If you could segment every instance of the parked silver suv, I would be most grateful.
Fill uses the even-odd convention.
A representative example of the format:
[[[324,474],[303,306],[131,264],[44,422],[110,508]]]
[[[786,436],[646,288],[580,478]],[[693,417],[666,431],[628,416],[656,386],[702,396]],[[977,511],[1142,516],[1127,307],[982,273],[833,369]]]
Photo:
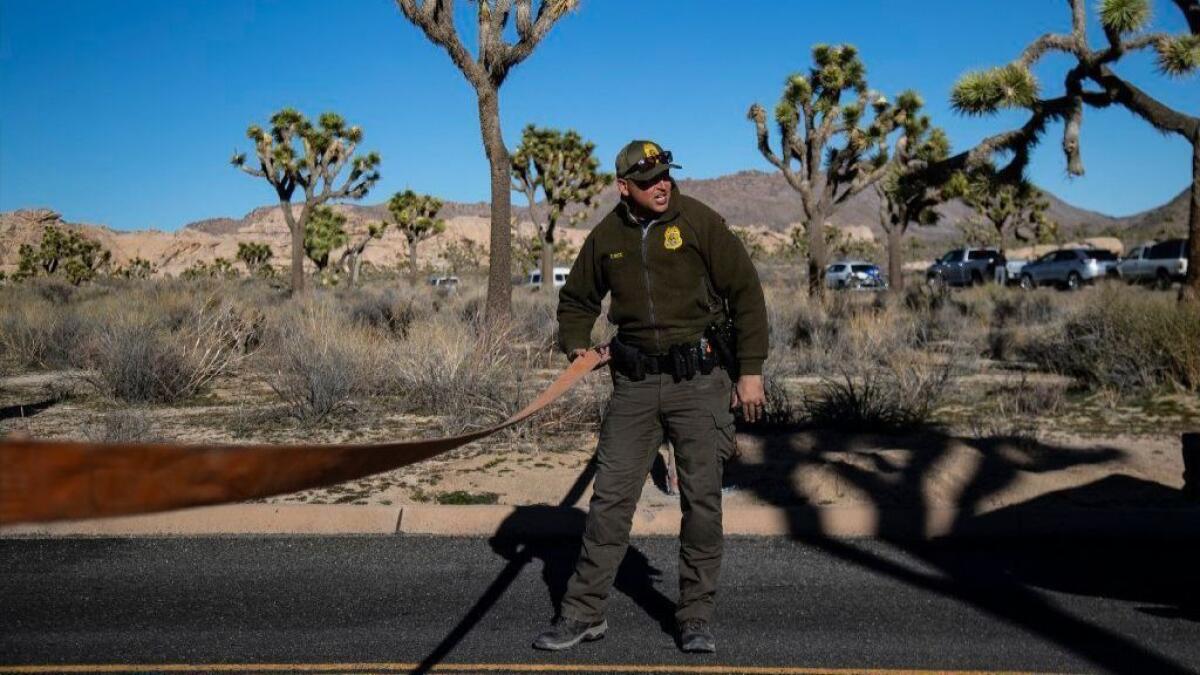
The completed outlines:
[[[877,265],[868,261],[850,260],[836,262],[827,266],[826,271],[826,287],[836,289],[886,289],[888,285],[886,279]]]
[[[1117,255],[1105,249],[1072,248],[1052,251],[1021,267],[1020,280],[1022,288],[1030,289],[1042,285],[1052,284],[1072,291],[1084,284],[1106,276],[1117,263]]]
[[[1187,272],[1187,262],[1186,239],[1173,239],[1157,243],[1151,243],[1136,247],[1114,267],[1116,275],[1131,283],[1141,282],[1152,283],[1161,288],[1168,288],[1173,281],[1182,281]]]

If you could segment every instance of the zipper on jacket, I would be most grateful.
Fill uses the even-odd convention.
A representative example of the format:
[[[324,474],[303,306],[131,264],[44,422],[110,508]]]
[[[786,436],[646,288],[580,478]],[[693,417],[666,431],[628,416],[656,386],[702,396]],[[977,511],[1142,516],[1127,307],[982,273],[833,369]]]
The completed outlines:
[[[641,256],[647,292],[647,299],[650,319],[656,347],[656,350],[661,354],[662,350],[657,321],[654,309],[652,287],[649,268],[647,247],[649,230],[655,224],[652,222],[642,227]]]

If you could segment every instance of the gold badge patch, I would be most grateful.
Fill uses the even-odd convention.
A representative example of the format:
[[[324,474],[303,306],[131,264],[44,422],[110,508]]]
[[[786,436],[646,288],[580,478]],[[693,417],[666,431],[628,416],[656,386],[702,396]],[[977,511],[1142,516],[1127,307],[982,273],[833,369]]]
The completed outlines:
[[[643,156],[646,158],[654,157],[660,154],[660,150],[655,144],[647,142],[643,144]]]
[[[672,225],[665,230],[664,239],[664,245],[667,250],[675,250],[681,247],[683,242],[680,230],[677,226]]]

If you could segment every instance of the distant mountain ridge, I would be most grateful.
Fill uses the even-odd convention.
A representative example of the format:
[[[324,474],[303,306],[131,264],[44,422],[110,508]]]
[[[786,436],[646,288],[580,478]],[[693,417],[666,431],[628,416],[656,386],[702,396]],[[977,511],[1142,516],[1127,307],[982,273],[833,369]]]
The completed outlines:
[[[710,179],[680,179],[679,185],[681,192],[700,199],[725,217],[728,223],[735,226],[758,227],[782,232],[801,221],[799,197],[779,173],[747,170]],[[1133,239],[1152,238],[1160,227],[1183,227],[1187,213],[1187,190],[1183,191],[1168,203],[1131,216],[1117,217],[1076,207],[1045,191],[1050,206],[1048,216],[1058,223],[1066,237],[1080,237],[1126,231],[1139,232]],[[869,228],[881,240],[882,234],[878,224],[879,196],[869,188],[851,199],[830,220],[837,226],[857,226]],[[969,219],[973,211],[959,200],[938,207],[943,223],[930,227],[912,226],[909,231],[913,236],[931,240],[953,239],[957,235],[956,224]],[[233,233],[244,223],[259,216],[259,208],[242,219],[218,218],[190,223],[184,227],[214,234]],[[489,218],[490,208],[487,202],[464,203],[447,202],[440,215],[449,219],[460,217]],[[608,212],[618,199],[615,187],[609,186],[598,198],[599,207],[586,219],[582,227],[589,230]],[[386,204],[346,206],[361,218],[380,219],[387,217]],[[512,213],[520,220],[528,220],[528,210],[515,195]]]
[[[147,259],[160,271],[175,275],[200,262],[207,263],[219,257],[234,261],[239,242],[260,242],[269,245],[275,266],[289,263],[290,236],[278,205],[264,205],[239,218],[215,217],[193,222],[176,231],[116,231],[108,227],[64,222],[61,215],[49,209],[21,209],[0,214],[0,270],[11,274],[16,268],[20,244],[37,244],[47,224],[76,230],[98,241],[113,254],[114,265],[121,265],[136,257]],[[779,173],[745,171],[710,179],[680,179],[680,190],[703,201],[722,214],[731,225],[755,228],[777,244],[787,240],[783,233],[800,220],[799,198]],[[1059,223],[1064,238],[1074,240],[1103,235],[1120,237],[1128,246],[1166,234],[1178,236],[1186,232],[1188,197],[1186,190],[1165,204],[1131,216],[1114,217],[1075,207],[1048,193],[1049,215]],[[486,251],[490,238],[489,204],[447,202],[439,214],[448,221],[447,232],[421,245],[419,256],[423,263],[445,258],[444,253],[468,240],[477,251]],[[883,239],[878,222],[879,197],[868,189],[846,203],[831,221],[858,238]],[[972,211],[959,201],[941,206],[942,222],[932,227],[911,226],[909,235],[934,249],[954,242],[959,234],[956,225],[972,216]],[[408,262],[408,245],[401,234],[391,227],[366,249],[365,260],[377,266],[394,266]],[[346,228],[353,241],[364,235],[369,224],[389,217],[385,202],[371,205],[339,204],[333,208],[347,217]],[[616,188],[611,186],[598,197],[599,207],[590,213],[580,228],[561,228],[560,238],[578,249],[590,229],[617,203]],[[530,233],[528,208],[515,196],[512,213],[526,233]]]

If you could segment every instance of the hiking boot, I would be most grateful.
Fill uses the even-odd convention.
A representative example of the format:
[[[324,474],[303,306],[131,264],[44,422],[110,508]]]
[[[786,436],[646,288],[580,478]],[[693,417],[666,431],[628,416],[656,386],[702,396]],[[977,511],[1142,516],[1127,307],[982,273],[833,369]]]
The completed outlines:
[[[556,651],[569,649],[583,641],[594,641],[602,638],[607,630],[607,620],[602,620],[592,623],[580,621],[561,616],[555,619],[551,627],[539,635],[533,643],[533,647],[537,649]]]
[[[716,653],[715,638],[706,620],[700,619],[688,619],[683,621],[680,627],[679,644],[681,651],[688,653]]]

